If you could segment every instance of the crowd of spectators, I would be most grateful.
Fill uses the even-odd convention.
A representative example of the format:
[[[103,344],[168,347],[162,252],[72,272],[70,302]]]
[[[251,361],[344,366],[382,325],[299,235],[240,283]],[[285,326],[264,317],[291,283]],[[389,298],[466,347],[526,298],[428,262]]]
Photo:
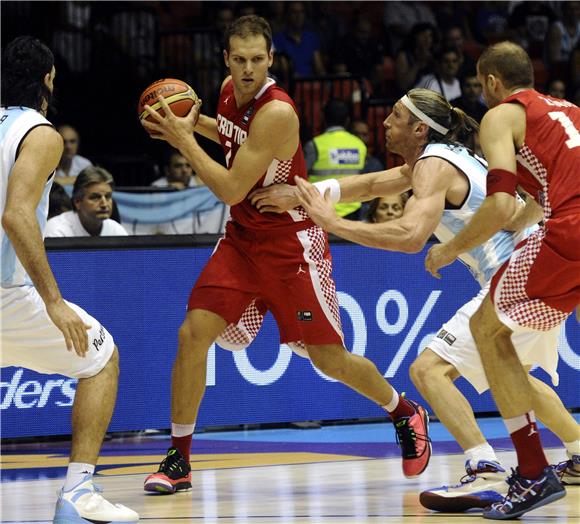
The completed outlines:
[[[359,140],[365,152],[359,172],[370,172],[390,165],[382,136],[377,130],[383,121],[368,119],[364,103],[382,103],[387,107],[412,87],[425,87],[442,93],[452,103],[480,122],[486,110],[475,68],[477,58],[486,45],[508,38],[523,46],[533,59],[537,90],[578,104],[580,100],[580,1],[383,2],[165,2],[137,1],[106,3],[84,2],[6,2],[3,14],[3,43],[27,28],[48,42],[56,52],[60,86],[66,86],[57,96],[59,113],[51,117],[62,135],[65,149],[55,177],[68,195],[80,172],[93,165],[107,165],[121,186],[136,185],[135,177],[102,158],[147,158],[152,167],[138,185],[179,190],[201,185],[185,158],[151,143],[139,127],[130,103],[148,82],[163,76],[180,77],[192,84],[204,100],[204,110],[211,114],[225,71],[222,55],[222,36],[225,28],[237,16],[254,13],[266,17],[272,25],[275,61],[271,69],[277,80],[293,94],[293,82],[331,77],[326,75],[348,75],[361,80],[365,93],[347,93],[341,101],[350,106],[351,122],[336,124],[341,130],[317,129],[305,139],[307,159],[312,159],[312,146],[330,133],[348,141]],[[55,189],[53,214],[63,210],[78,214],[77,202],[67,203],[63,193]],[[323,119],[304,110],[321,112],[328,98],[317,104],[298,105],[305,123]],[[91,117],[83,119],[81,110],[86,99],[90,99]],[[83,137],[83,153],[94,161],[79,155],[80,133]],[[469,145],[479,153],[478,139]],[[116,124],[110,127],[110,118],[114,112]],[[221,152],[215,149],[214,155],[219,161]],[[47,16],[32,16],[40,10]],[[358,112],[351,111],[356,101]],[[89,94],[86,98],[80,84]]]

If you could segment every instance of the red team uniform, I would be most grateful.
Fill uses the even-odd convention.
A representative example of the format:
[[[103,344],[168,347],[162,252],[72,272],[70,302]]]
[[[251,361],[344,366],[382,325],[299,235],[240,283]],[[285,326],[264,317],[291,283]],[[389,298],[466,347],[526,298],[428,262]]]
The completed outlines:
[[[231,220],[227,223],[226,231],[193,288],[187,309],[206,309],[223,317],[229,324],[217,341],[223,347],[234,350],[246,348],[260,329],[265,311],[270,310],[277,321],[281,343],[288,343],[293,350],[305,356],[304,345],[343,344],[338,304],[334,282],[331,276],[332,266],[326,233],[316,226],[301,207],[280,214],[270,213],[262,214],[246,199],[231,207]],[[217,127],[227,164],[230,169],[238,150],[248,135],[253,119],[262,106],[273,100],[280,100],[289,104],[297,111],[292,99],[270,78],[250,102],[239,108],[236,104],[232,80],[225,85],[220,95],[217,114]],[[294,185],[294,177],[307,178],[306,165],[300,144],[292,159],[283,161],[274,159],[252,190],[281,183]]]
[[[560,325],[580,302],[580,109],[570,102],[545,96],[530,88],[510,96],[501,103],[518,103],[524,106],[526,113],[526,134],[523,146],[517,153],[517,170],[518,182],[544,209],[544,225],[517,246],[512,256],[492,279],[491,296],[503,323],[512,328],[517,326],[538,331],[548,331]]]

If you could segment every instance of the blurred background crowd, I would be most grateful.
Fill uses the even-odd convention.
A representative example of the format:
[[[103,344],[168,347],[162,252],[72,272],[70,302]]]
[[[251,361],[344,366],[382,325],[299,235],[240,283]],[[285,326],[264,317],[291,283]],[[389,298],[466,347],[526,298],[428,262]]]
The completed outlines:
[[[146,195],[154,205],[168,201],[167,192],[188,191],[196,198],[179,198],[179,211],[157,223],[140,219],[139,213],[119,219],[129,234],[218,233],[227,218],[227,209],[212,207],[205,189],[182,156],[148,137],[138,122],[136,106],[141,91],[153,81],[167,76],[188,82],[204,101],[203,113],[214,115],[220,83],[227,74],[222,57],[224,28],[236,17],[247,14],[260,14],[270,22],[274,35],[275,61],[271,73],[296,101],[301,117],[301,134],[311,174],[316,178],[318,169],[327,172],[324,159],[308,156],[309,146],[319,140],[343,140],[359,152],[355,168],[362,173],[397,165],[399,160],[385,149],[383,122],[397,98],[415,86],[436,90],[479,122],[486,110],[474,67],[484,46],[507,38],[523,46],[533,59],[537,90],[580,104],[580,1],[512,2],[371,2],[170,2],[72,2],[2,1],[2,45],[22,34],[31,34],[45,41],[55,54],[57,72],[54,111],[48,115],[64,137],[65,149],[56,178],[63,187],[53,205],[53,215],[68,211],[78,212],[88,187],[75,188],[78,174],[90,166],[101,166],[110,176],[101,175],[96,185],[108,184],[115,194],[127,192],[118,204],[122,214]],[[404,206],[406,195],[393,204],[381,202],[340,211],[345,217],[375,221],[396,217],[392,208]],[[216,161],[223,163],[223,155],[218,145],[202,140],[202,144]],[[93,210],[104,213],[105,190]],[[110,215],[115,218],[115,204],[110,202]],[[478,152],[477,140],[468,145]],[[387,204],[391,212],[381,214]]]

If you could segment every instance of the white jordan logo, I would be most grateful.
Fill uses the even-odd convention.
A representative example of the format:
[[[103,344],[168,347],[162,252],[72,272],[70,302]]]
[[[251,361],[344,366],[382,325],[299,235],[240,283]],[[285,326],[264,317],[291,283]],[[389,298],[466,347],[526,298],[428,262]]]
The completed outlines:
[[[528,437],[533,436],[531,435],[536,434],[538,433],[534,425],[531,425],[530,427],[530,431],[528,435]]]
[[[306,273],[306,271],[302,268],[302,264],[301,266],[300,264],[298,270],[296,274],[298,275],[302,273]]]

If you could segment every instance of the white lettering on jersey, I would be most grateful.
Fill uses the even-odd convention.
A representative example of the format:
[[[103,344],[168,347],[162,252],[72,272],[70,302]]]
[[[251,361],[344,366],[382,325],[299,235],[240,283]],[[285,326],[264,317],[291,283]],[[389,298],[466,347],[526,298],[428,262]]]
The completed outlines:
[[[572,107],[575,105],[565,100],[551,100],[542,96],[538,97],[542,100],[548,105],[555,107]]]
[[[247,131],[243,130],[232,122],[226,118],[222,115],[218,114],[217,116],[218,132],[228,138],[232,138],[235,143],[239,145],[243,144],[247,137]]]

